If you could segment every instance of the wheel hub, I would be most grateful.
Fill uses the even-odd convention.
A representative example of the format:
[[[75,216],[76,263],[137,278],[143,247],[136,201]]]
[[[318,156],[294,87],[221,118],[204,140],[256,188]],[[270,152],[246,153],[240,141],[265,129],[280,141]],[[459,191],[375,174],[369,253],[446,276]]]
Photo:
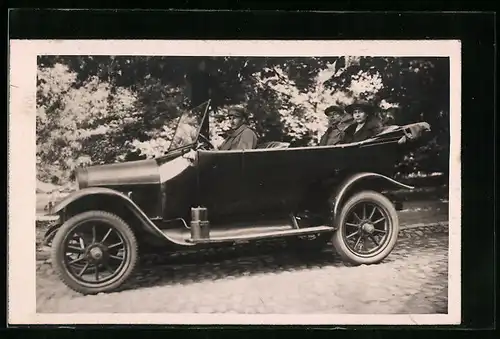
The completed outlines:
[[[90,247],[87,252],[87,257],[91,260],[95,262],[99,262],[103,260],[106,254],[106,249],[101,246],[97,245],[94,245]]]
[[[372,234],[374,232],[375,228],[375,226],[371,223],[364,223],[361,227],[362,231],[367,234]]]

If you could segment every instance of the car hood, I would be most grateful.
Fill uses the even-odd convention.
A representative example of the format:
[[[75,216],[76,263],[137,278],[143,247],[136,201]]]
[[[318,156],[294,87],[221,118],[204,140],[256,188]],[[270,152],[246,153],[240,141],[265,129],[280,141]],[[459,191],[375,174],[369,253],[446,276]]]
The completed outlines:
[[[160,179],[159,168],[155,159],[148,159],[146,160],[142,160],[119,163],[91,166],[77,169],[76,174],[76,179],[80,189],[88,187],[99,186],[122,186],[142,184],[152,184],[159,183]]]

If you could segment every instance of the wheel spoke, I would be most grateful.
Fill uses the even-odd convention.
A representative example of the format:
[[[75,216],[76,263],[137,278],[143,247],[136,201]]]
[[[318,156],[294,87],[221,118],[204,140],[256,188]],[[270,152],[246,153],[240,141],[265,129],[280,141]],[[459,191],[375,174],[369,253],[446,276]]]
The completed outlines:
[[[83,238],[84,237],[79,237],[79,242],[81,249],[85,249],[85,244]]]
[[[369,217],[367,218],[370,220],[371,220],[375,213],[377,209],[376,206],[374,206],[372,212],[371,212]]]
[[[92,243],[95,243],[96,241],[96,228],[94,224],[92,227]]]
[[[77,263],[85,259],[85,257],[81,257],[77,258],[73,260],[68,263],[70,265]]]
[[[345,237],[347,238],[345,239],[349,239],[358,234],[358,232],[354,232],[349,235]]]
[[[357,224],[346,222],[346,225],[349,226],[359,228],[359,224]]]
[[[376,224],[380,222],[385,220],[385,217],[383,217],[379,219],[376,221],[372,223],[375,224]]]
[[[375,232],[385,235],[387,232],[384,230],[380,230],[375,228],[374,231]]]
[[[110,255],[109,257],[116,260],[124,261],[124,257],[122,257],[114,255]]]
[[[89,267],[89,263],[87,262],[80,272],[79,274],[78,272],[78,276],[81,277],[85,272],[88,268]]]
[[[99,280],[99,266],[97,263],[95,266],[95,274],[96,282],[100,281]]]
[[[357,221],[362,221],[362,219],[358,216],[356,212],[353,212],[353,215],[359,220]]]
[[[101,239],[101,243],[104,243],[107,238],[110,234],[112,230],[110,227],[109,229],[105,235],[104,236],[102,240]]]
[[[356,250],[359,245],[361,240],[362,240],[362,236],[360,233],[360,235],[354,246],[354,250]]]
[[[108,246],[108,249],[111,249],[123,244],[123,241],[119,241],[121,242]]]
[[[67,247],[68,250],[72,250],[75,252],[69,252],[72,253],[83,253],[85,249],[69,245]]]
[[[362,216],[363,214],[363,219],[366,219],[366,204],[363,204],[363,213]]]

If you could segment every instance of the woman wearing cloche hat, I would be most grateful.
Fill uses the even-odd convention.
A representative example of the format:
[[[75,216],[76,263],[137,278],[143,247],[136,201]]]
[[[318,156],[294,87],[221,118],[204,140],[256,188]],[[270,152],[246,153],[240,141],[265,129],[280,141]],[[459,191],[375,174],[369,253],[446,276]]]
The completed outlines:
[[[346,107],[346,112],[352,115],[354,123],[346,129],[341,142],[342,144],[362,141],[368,139],[382,131],[382,124],[375,114],[376,106],[372,103],[366,100],[360,100]]]

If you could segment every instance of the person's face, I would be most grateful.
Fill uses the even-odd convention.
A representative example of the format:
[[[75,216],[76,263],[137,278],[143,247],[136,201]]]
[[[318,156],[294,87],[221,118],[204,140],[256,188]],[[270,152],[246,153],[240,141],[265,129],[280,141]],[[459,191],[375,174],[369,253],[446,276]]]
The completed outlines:
[[[360,124],[365,122],[367,118],[367,113],[361,109],[360,108],[356,108],[353,112],[353,119],[354,119],[356,123]]]
[[[329,122],[332,123],[339,121],[341,119],[341,115],[343,115],[339,112],[333,112],[329,114],[328,117]]]
[[[233,129],[238,127],[240,126],[242,122],[242,118],[241,117],[237,115],[233,115],[231,118],[231,126]]]

